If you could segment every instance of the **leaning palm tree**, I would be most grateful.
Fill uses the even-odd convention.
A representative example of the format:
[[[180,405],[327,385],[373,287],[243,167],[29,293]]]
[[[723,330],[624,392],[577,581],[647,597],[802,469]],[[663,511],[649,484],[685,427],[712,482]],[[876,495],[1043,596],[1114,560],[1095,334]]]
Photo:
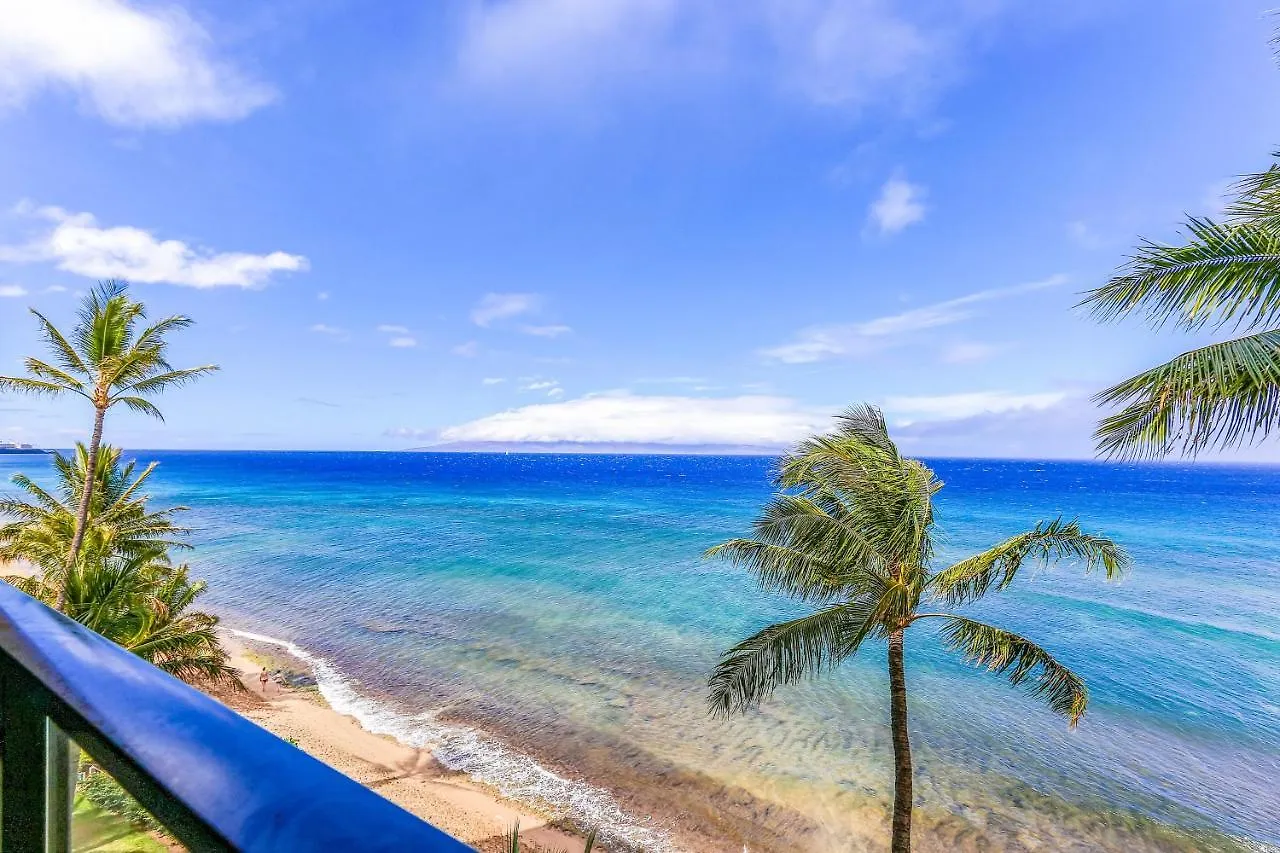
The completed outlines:
[[[190,609],[207,586],[203,581],[191,581],[187,565],[172,566],[156,557],[164,552],[158,548],[152,553],[106,556],[90,551],[56,584],[43,577],[17,577],[5,579],[36,599],[50,603],[57,597],[65,598],[64,613],[174,676],[195,683],[212,682],[239,689],[238,672],[229,663],[229,657],[216,635],[217,616]]]
[[[146,317],[144,305],[130,299],[126,282],[111,280],[99,283],[85,298],[79,313],[79,321],[68,338],[41,313],[32,308],[41,333],[52,354],[54,364],[32,357],[25,360],[28,377],[0,376],[0,391],[55,396],[80,396],[90,402],[95,412],[85,474],[79,499],[74,530],[65,561],[69,567],[74,564],[82,548],[91,499],[93,481],[91,472],[96,469],[106,413],[117,405],[163,420],[161,412],[148,397],[218,369],[215,365],[175,370],[167,360],[167,333],[192,325],[186,316],[170,316],[139,330],[138,326]]]
[[[775,482],[781,488],[754,523],[754,538],[734,539],[712,548],[707,555],[725,557],[752,572],[763,587],[820,607],[810,615],[767,627],[724,653],[709,681],[711,712],[723,717],[742,712],[770,696],[776,688],[835,667],[873,639],[887,643],[895,774],[891,850],[898,853],[910,851],[913,770],[910,750],[904,658],[906,632],[919,622],[940,622],[942,643],[975,665],[1005,675],[1014,685],[1025,685],[1074,727],[1087,708],[1088,694],[1082,679],[1029,639],[944,609],[970,604],[989,592],[1007,589],[1024,565],[1070,558],[1082,562],[1087,572],[1101,565],[1109,579],[1119,576],[1129,563],[1125,552],[1110,540],[1082,532],[1077,522],[1049,521],[947,568],[934,567],[934,496],[943,485],[923,463],[900,455],[877,408],[861,405],[838,417],[835,431],[803,441],[780,461]]]
[[[1083,301],[1100,320],[1114,320],[1137,314],[1158,329],[1168,323],[1187,331],[1228,329],[1243,335],[1189,351],[1104,390],[1094,400],[1120,410],[1102,420],[1096,433],[1099,450],[1105,455],[1124,458],[1162,457],[1175,450],[1191,457],[1208,448],[1228,448],[1265,437],[1280,424],[1280,291],[1280,155],[1267,171],[1242,178],[1235,187],[1235,198],[1221,221],[1193,217],[1186,222],[1187,239],[1176,245],[1144,241],[1117,274]]]
[[[153,462],[137,473],[134,460],[122,465],[120,449],[103,444],[96,460],[91,496],[84,526],[82,551],[98,554],[131,557],[145,554],[161,560],[168,547],[187,548],[184,536],[190,531],[175,522],[175,516],[187,507],[177,506],[155,511],[148,508],[148,497],[142,490],[158,464]],[[45,489],[23,474],[14,475],[13,482],[27,495],[25,500],[17,497],[0,499],[0,562],[21,559],[39,567],[45,580],[55,585],[67,570],[66,557],[75,533],[78,505],[89,462],[89,450],[79,443],[73,456],[55,455],[53,461],[57,481],[52,490]]]

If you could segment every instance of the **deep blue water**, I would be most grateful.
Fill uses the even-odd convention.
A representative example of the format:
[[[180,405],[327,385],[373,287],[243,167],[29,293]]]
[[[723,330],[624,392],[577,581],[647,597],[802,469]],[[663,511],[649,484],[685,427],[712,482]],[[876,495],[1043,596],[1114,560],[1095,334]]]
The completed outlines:
[[[725,457],[157,452],[138,455],[162,461],[151,492],[159,502],[186,504],[196,533],[192,564],[211,584],[205,603],[239,627],[291,640],[322,659],[397,733],[440,743],[424,712],[472,720],[514,743],[533,743],[548,719],[601,743],[630,744],[645,756],[692,769],[796,809],[841,837],[851,796],[883,801],[890,785],[883,652],[874,646],[832,678],[779,692],[760,714],[728,724],[706,718],[703,683],[719,651],[767,623],[802,611],[793,603],[760,593],[738,570],[699,558],[708,546],[748,531],[749,520],[770,493],[767,458]],[[947,485],[938,498],[940,561],[956,559],[1059,514],[1121,541],[1136,559],[1131,576],[1111,585],[1068,564],[1026,577],[976,610],[981,616],[1032,638],[1084,677],[1092,693],[1089,713],[1074,732],[1022,692],[949,656],[926,630],[907,639],[912,719],[923,807],[989,826],[994,815],[1030,828],[1049,844],[1070,815],[1009,792],[1030,790],[1092,815],[1124,812],[1280,844],[1280,520],[1280,468],[1210,465],[1121,466],[1097,463],[937,460],[931,463]],[[48,463],[0,456],[0,476]],[[480,760],[453,742],[459,765]],[[484,772],[501,775],[505,764],[489,761]],[[573,760],[551,745],[548,760]]]

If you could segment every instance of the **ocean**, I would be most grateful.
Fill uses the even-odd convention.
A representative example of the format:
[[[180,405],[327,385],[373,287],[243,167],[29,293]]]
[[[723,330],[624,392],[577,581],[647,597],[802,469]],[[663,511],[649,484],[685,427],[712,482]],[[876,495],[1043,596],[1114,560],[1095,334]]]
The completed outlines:
[[[506,791],[653,850],[674,849],[692,832],[723,840],[725,849],[821,851],[879,849],[886,839],[891,763],[883,645],[870,644],[833,675],[781,691],[759,711],[728,722],[707,716],[705,683],[720,651],[766,624],[803,613],[802,605],[759,591],[745,573],[700,555],[721,540],[742,534],[769,493],[770,459],[754,457],[164,451],[135,454],[162,462],[150,490],[157,503],[189,505],[194,574],[210,582],[203,604],[239,631],[288,646],[311,662],[331,703],[373,729],[434,750],[440,760]],[[1037,641],[1084,677],[1091,692],[1089,712],[1075,731],[1022,691],[945,653],[929,629],[908,632],[907,661],[920,849],[1228,849],[1234,839],[1255,850],[1280,843],[1280,468],[1217,465],[1142,465],[947,459],[930,462],[946,485],[937,499],[941,562],[958,559],[1044,520],[1064,516],[1120,541],[1136,559],[1132,574],[1116,584],[1067,564],[1028,575],[972,612]],[[47,459],[0,458],[0,480],[19,470],[48,478]]]

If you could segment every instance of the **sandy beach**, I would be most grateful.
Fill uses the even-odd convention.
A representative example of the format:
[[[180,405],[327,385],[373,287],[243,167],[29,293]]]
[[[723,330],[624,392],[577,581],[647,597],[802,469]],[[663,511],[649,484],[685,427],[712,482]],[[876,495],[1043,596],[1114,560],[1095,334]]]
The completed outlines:
[[[314,687],[293,687],[279,681],[306,682],[311,676],[304,665],[276,649],[254,646],[225,631],[221,637],[242,675],[248,693],[215,692],[216,697],[253,721],[432,824],[483,851],[499,851],[510,828],[518,819],[525,850],[581,852],[585,844],[581,838],[551,824],[549,818],[510,802],[461,774],[445,769],[426,751],[365,731],[354,718],[340,714],[327,705]],[[257,676],[265,666],[272,674],[278,670],[288,678],[268,683],[264,694]]]

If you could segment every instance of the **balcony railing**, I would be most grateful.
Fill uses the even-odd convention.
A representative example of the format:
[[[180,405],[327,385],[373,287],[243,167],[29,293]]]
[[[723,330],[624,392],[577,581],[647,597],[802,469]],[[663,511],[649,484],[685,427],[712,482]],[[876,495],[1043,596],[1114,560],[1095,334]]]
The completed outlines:
[[[472,849],[252,723],[216,701],[8,585],[0,582],[0,849],[5,853],[57,853],[70,850],[71,795],[80,748],[111,775],[178,840],[194,851],[377,851],[455,853]]]

